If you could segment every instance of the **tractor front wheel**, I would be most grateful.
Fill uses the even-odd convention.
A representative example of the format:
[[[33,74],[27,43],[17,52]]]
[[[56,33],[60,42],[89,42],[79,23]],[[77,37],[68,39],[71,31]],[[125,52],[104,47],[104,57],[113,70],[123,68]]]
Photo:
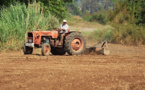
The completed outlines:
[[[33,48],[26,46],[24,46],[23,49],[24,54],[32,54],[33,50]]]
[[[43,56],[47,56],[50,55],[51,48],[50,45],[51,44],[45,43],[43,44],[42,45],[42,54]]]

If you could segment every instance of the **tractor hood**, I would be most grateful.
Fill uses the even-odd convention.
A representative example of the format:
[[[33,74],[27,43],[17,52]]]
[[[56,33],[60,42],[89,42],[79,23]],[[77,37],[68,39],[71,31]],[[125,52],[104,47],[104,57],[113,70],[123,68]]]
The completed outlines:
[[[29,38],[29,34],[32,33],[34,37],[38,37],[39,35],[39,37],[44,36],[49,36],[53,38],[57,38],[58,36],[58,31],[52,30],[54,31],[34,31],[28,32],[28,36]]]

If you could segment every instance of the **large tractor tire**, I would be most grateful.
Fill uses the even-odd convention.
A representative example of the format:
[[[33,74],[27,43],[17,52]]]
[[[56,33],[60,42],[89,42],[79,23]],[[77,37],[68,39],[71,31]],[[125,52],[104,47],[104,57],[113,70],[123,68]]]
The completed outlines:
[[[25,55],[28,54],[32,54],[33,50],[33,48],[26,46],[24,46],[23,49],[23,51]]]
[[[43,45],[42,43],[42,48],[41,52],[42,50],[42,55],[45,56],[51,55],[50,54],[51,49],[50,44],[46,43],[45,43]]]
[[[86,45],[85,39],[84,38],[81,33],[76,32],[72,32],[74,33],[69,34],[66,39],[65,42],[65,46],[66,50],[69,55],[77,55],[81,54],[85,51]]]
[[[65,55],[66,51],[63,49],[57,49],[53,48],[52,50],[51,48],[51,53],[54,55]]]

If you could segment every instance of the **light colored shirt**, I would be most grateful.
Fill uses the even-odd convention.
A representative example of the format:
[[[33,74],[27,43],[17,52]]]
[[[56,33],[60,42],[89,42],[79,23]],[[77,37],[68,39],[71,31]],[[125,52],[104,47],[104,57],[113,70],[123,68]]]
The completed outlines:
[[[69,28],[69,27],[66,23],[65,25],[61,24],[60,29],[65,29],[65,33],[67,33]]]

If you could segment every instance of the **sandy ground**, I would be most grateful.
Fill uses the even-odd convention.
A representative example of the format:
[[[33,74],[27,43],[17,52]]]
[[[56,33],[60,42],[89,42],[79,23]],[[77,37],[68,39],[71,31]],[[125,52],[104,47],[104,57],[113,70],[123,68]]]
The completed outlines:
[[[49,57],[42,56],[37,52],[36,51],[31,55],[23,55],[22,51],[16,52],[14,52],[0,53],[0,90],[145,90],[145,46],[141,46],[137,47],[133,46],[125,46],[121,45],[109,44],[110,49],[112,53],[108,56],[98,55],[90,55],[68,56],[69,55],[61,56],[47,56]]]

